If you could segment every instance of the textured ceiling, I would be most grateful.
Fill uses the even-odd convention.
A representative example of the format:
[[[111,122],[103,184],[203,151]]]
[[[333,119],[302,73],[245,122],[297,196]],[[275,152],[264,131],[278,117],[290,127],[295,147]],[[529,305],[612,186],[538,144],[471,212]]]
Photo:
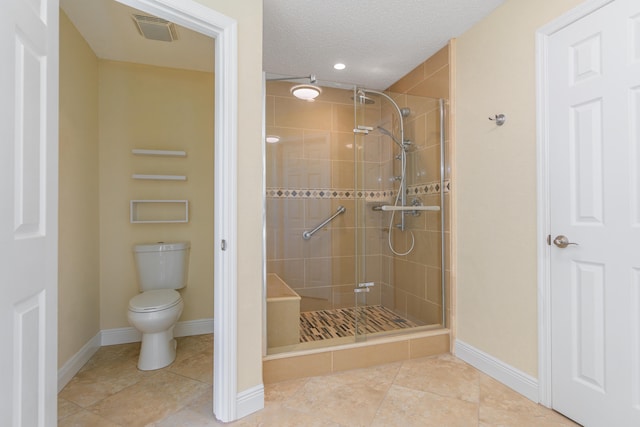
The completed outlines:
[[[318,80],[359,85],[373,89],[385,89],[444,46],[450,38],[457,37],[505,1],[502,0],[264,0],[263,55],[263,68],[267,73],[285,76],[303,76],[315,74]],[[112,0],[61,0],[61,6],[99,58],[162,66],[207,71],[213,70],[214,58],[212,39],[178,26],[179,40],[171,43],[147,40],[140,36],[131,19],[131,13],[139,12]],[[348,67],[341,71],[333,70],[333,64],[337,62],[344,62]]]
[[[502,0],[264,0],[264,15],[263,68],[266,72],[281,75],[301,76],[315,74],[319,80],[358,84],[373,89],[385,89],[444,46],[449,39],[460,35],[505,1]],[[348,67],[342,71],[333,70],[333,64],[337,62],[344,62]]]

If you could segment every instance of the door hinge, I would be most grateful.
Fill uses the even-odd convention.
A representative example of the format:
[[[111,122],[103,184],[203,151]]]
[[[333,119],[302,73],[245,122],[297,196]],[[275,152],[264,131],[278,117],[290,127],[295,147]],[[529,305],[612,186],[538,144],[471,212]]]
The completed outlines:
[[[551,244],[551,235],[548,235],[546,240],[548,245],[550,246]]]

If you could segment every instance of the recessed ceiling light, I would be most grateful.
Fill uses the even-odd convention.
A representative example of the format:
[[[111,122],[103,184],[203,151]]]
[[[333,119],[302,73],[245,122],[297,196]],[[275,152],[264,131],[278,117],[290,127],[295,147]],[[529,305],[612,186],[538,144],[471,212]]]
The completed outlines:
[[[334,65],[334,69],[338,70],[342,70],[346,68],[346,65],[342,63],[337,63]]]

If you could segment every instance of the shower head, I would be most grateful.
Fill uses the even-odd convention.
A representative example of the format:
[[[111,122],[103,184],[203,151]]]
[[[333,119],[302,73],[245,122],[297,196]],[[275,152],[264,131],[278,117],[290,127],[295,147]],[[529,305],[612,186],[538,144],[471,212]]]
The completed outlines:
[[[373,99],[365,95],[364,91],[361,89],[359,89],[356,94],[355,97],[350,97],[352,100],[355,99],[361,104],[365,104],[368,105],[376,103]]]
[[[295,80],[308,79],[310,84],[314,84],[317,83],[317,79],[315,74],[311,74],[307,76],[296,76],[278,77],[268,78],[265,80],[270,81],[286,81]]]
[[[401,149],[404,149],[404,147],[394,136],[390,131],[380,126],[377,126],[378,131],[383,134],[391,138],[394,143],[398,145]]]

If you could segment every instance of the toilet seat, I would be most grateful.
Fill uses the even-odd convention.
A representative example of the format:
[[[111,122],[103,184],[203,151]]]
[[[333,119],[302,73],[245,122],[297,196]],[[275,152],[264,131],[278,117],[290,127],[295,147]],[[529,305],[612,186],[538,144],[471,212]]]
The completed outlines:
[[[180,303],[182,299],[179,293],[172,289],[163,289],[159,290],[146,291],[135,296],[129,301],[129,310],[133,312],[144,313],[165,310],[174,306]]]

